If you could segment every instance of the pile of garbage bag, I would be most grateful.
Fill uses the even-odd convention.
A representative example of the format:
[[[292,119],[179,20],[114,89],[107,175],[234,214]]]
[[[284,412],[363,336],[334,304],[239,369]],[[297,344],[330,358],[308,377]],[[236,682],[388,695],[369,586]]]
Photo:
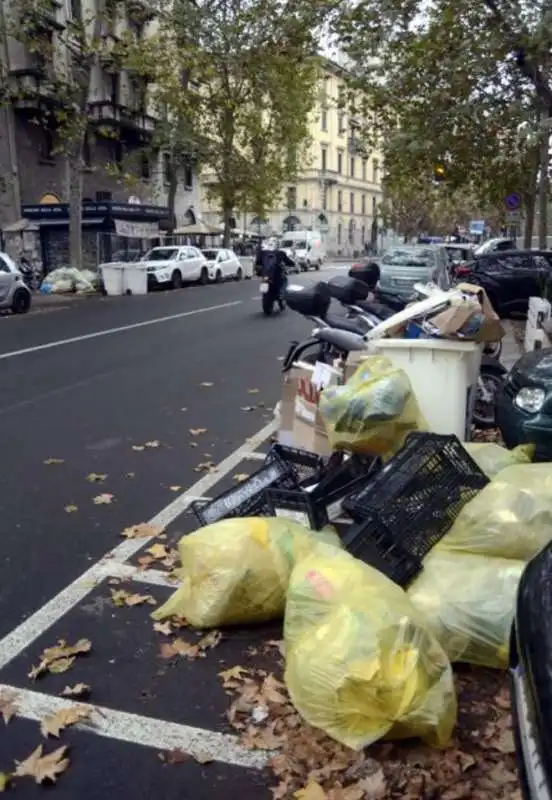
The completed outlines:
[[[386,459],[398,451],[411,431],[427,431],[427,425],[421,413],[409,379],[404,370],[395,368],[389,358],[375,355],[366,358],[344,386],[330,386],[321,393],[319,409],[332,450],[344,449],[359,453],[370,453]]]
[[[497,473],[509,466],[514,466],[518,464],[527,464],[531,463],[535,455],[536,447],[531,444],[520,445],[510,451],[496,443],[490,442],[470,442],[464,444],[464,447],[482,471],[490,478],[494,477]]]
[[[80,270],[76,268],[66,267],[62,267],[49,272],[41,283],[40,292],[44,294],[67,294],[71,293],[84,294],[93,293],[97,291],[99,286],[99,274],[91,270]]]
[[[296,561],[306,554],[317,541],[326,541],[338,547],[340,543],[337,533],[331,529],[311,531],[301,524],[288,519],[255,517],[222,520],[183,537],[178,546],[182,568],[175,573],[182,583],[175,593],[152,615],[157,621],[174,615],[186,618],[194,627],[202,628],[265,621],[282,617],[289,577]]]

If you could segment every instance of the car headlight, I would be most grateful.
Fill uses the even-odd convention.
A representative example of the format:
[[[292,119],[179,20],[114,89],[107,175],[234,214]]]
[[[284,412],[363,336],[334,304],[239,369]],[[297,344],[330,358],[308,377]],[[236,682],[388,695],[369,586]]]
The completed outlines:
[[[545,391],[541,388],[527,387],[520,390],[514,398],[514,404],[520,409],[529,413],[538,413],[541,409],[544,403],[545,397]]]

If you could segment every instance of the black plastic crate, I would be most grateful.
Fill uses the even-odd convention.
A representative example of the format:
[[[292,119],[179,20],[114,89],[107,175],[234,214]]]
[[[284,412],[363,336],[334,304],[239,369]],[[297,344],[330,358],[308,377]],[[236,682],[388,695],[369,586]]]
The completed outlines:
[[[423,568],[422,560],[406,550],[379,524],[377,519],[374,517],[350,527],[343,538],[343,543],[346,550],[357,558],[373,567],[384,574],[395,583],[403,588],[407,587],[413,579],[419,575]]]
[[[313,530],[320,530],[330,523],[325,507],[317,503],[310,492],[306,492],[300,488],[292,491],[278,488],[269,488],[266,492],[267,507],[269,507],[271,516],[286,517],[303,524]]]
[[[308,486],[318,483],[324,471],[326,464],[326,460],[322,457],[309,451],[304,450],[281,444],[275,443],[271,448],[264,462],[268,463],[271,459],[276,458],[289,465],[300,486]]]
[[[388,532],[402,547],[418,558],[423,558],[448,531],[464,505],[486,486],[489,480],[469,455],[456,436],[447,436],[424,433],[411,433],[404,446],[366,485],[350,494],[343,502],[343,509],[357,522],[376,517],[381,528]]]
[[[330,459],[325,472],[319,483],[312,493],[318,502],[324,504],[330,517],[341,513],[342,501],[354,491],[360,490],[381,469],[382,463],[380,457],[365,457],[353,455],[346,459],[342,457],[339,463],[336,459],[332,470],[331,462],[334,456]]]
[[[213,500],[206,502],[202,500],[194,501],[191,505],[192,510],[201,526],[212,524],[222,519],[238,517],[255,516],[270,516],[270,509],[267,504],[265,491],[270,487],[276,487],[291,490],[298,488],[298,484],[295,476],[290,467],[277,457],[273,457],[246,480],[221,494]]]

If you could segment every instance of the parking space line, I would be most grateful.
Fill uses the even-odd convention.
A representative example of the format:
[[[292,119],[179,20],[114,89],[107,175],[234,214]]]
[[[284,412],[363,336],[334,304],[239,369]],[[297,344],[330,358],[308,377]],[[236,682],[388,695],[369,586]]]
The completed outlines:
[[[248,768],[262,769],[271,755],[265,751],[254,751],[246,748],[239,744],[238,737],[209,730],[93,705],[6,685],[0,684],[0,694],[4,691],[16,693],[17,716],[38,722],[62,709],[73,708],[87,708],[91,714],[88,722],[84,721],[75,726],[77,729],[107,738],[167,751],[178,749],[189,755]]]
[[[56,341],[50,342],[19,350],[0,354],[0,360],[8,359],[24,355],[96,338],[110,335],[179,319],[236,306],[242,303],[242,299],[202,308],[194,309],[162,317],[104,330]]]
[[[152,536],[136,539],[128,539],[117,546],[23,622],[0,640],[0,669],[2,669],[73,608],[77,605],[106,577],[110,577],[115,564],[123,564],[156,537]],[[152,526],[164,529],[185,511],[196,500],[205,496],[222,479],[235,468],[266,439],[276,431],[277,423],[274,419],[232,453],[218,465],[217,471],[204,476],[149,521]]]

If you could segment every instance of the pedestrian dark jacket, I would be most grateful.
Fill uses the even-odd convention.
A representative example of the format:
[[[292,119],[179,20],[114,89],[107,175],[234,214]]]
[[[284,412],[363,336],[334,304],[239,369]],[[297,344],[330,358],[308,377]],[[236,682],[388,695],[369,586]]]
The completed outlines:
[[[263,277],[275,283],[279,286],[284,282],[286,273],[286,267],[293,267],[294,263],[283,250],[263,250],[261,258],[261,265],[259,274]]]

